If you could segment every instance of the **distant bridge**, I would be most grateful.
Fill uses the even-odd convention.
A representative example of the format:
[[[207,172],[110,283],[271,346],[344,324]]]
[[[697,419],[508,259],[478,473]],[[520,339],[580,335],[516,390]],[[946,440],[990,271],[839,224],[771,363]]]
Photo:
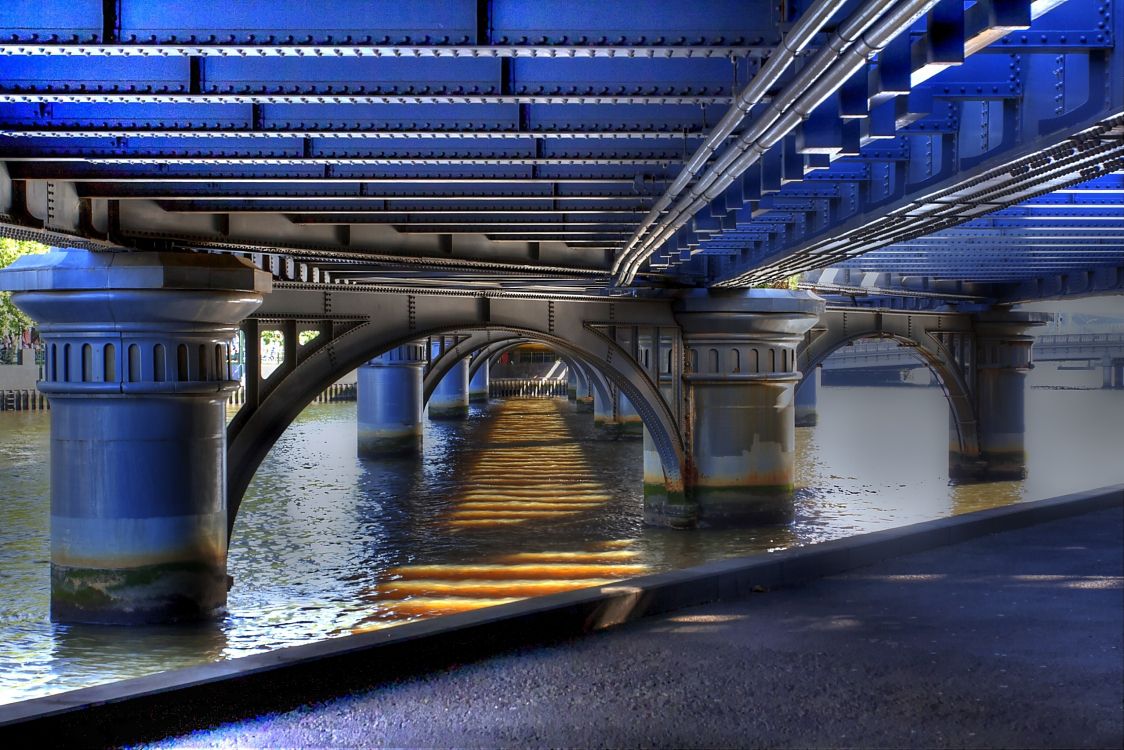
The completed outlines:
[[[1116,373],[1124,363],[1124,333],[1107,332],[1083,334],[1046,334],[1035,337],[1034,358],[1035,362],[1083,363],[1086,370],[1099,366],[1105,368],[1104,387],[1124,387],[1124,379]],[[894,341],[876,340],[861,340],[839,350],[823,363],[823,369],[828,371],[885,370],[910,370],[928,366],[910,347],[901,345]]]

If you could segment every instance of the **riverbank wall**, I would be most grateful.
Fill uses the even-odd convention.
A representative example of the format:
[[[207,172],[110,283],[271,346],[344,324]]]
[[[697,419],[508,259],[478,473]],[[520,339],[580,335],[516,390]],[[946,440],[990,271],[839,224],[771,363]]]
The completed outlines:
[[[0,364],[0,411],[15,411],[40,410],[49,408],[49,403],[45,396],[37,391],[36,384],[39,378],[40,366],[35,362],[34,349],[25,349],[18,352],[16,364]]]

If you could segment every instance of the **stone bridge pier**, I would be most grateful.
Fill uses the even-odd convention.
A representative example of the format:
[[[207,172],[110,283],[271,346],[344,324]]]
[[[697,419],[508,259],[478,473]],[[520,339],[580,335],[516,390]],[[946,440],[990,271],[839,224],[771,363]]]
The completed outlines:
[[[803,378],[795,392],[795,424],[799,427],[806,427],[815,426],[818,422],[817,403],[819,390],[821,386],[821,367],[813,367],[810,372],[802,373]]]
[[[425,342],[416,342],[394,348],[375,357],[357,369],[357,421],[358,455],[371,458],[418,453],[421,448],[422,439],[423,383],[423,368],[425,364]]]
[[[687,494],[697,509],[699,523],[717,525],[785,522],[792,519],[795,466],[795,419],[794,390],[800,379],[795,351],[824,308],[823,301],[811,294],[769,290],[725,294],[712,292],[687,295],[675,303],[675,316],[682,329],[687,358],[683,378],[687,405],[685,431],[689,448],[689,466],[686,476]]]
[[[797,394],[797,411],[814,410],[814,404],[801,403],[801,394],[813,385],[819,365],[834,352],[856,340],[872,338],[891,339],[912,350],[931,369],[950,405],[949,450],[949,478],[955,481],[986,481],[1020,478],[1025,474],[1024,425],[1025,378],[1032,366],[1030,329],[1046,322],[1048,315],[999,309],[975,313],[894,312],[868,309],[833,308],[826,310],[798,347],[798,364],[804,380]]]
[[[238,382],[232,378],[228,347],[238,331],[238,323],[260,305],[271,284],[269,275],[234,257],[170,253],[102,253],[72,252],[25,257],[5,272],[4,281],[16,304],[36,320],[48,352],[44,378],[38,386],[51,400],[50,507],[52,619],[63,621],[130,624],[206,619],[223,611],[227,593],[226,402]]]
[[[1102,374],[1102,389],[1124,389],[1124,359],[1114,359],[1110,356],[1106,356],[1101,360]]]
[[[594,423],[605,432],[623,437],[641,437],[643,425],[640,415],[627,397],[622,394],[618,388],[611,386],[606,386],[607,397],[602,397],[599,391],[594,391]]]
[[[1025,410],[1026,376],[1032,368],[1032,347],[1034,339],[1028,332],[1030,328],[1045,321],[1033,314],[1004,311],[994,311],[973,316],[974,340],[971,344],[972,351],[967,355],[966,370],[974,372],[973,395],[974,408],[977,421],[978,455],[964,455],[958,440],[950,448],[949,478],[962,481],[1022,479],[1026,473],[1025,436]]]
[[[443,420],[459,420],[468,417],[470,398],[470,359],[465,357],[456,361],[451,368],[439,382],[428,400],[428,412],[430,419]],[[443,336],[431,343],[431,357],[436,359],[442,355],[448,343]]]
[[[483,356],[479,362],[471,363],[476,365],[475,369],[471,370],[468,391],[470,403],[486,403],[489,399],[490,377],[490,366],[489,357]]]

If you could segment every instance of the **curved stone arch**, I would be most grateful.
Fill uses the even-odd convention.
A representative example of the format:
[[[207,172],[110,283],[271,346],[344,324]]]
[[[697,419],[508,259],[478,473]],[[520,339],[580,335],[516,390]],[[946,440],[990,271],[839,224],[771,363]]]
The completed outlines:
[[[578,361],[578,366],[583,369],[591,391],[596,391],[598,396],[603,403],[610,404],[613,402],[613,394],[609,383],[602,374],[595,368],[586,363]]]
[[[521,345],[535,341],[535,339],[512,334],[498,333],[494,331],[477,331],[468,334],[456,345],[448,349],[435,363],[425,378],[423,389],[423,403],[427,403],[436,386],[460,360],[479,352],[481,356],[473,357],[474,368],[470,363],[470,378],[481,365],[484,357],[494,358]],[[560,358],[579,373],[579,379],[592,390],[596,390],[603,403],[611,403],[612,392],[608,382],[596,367],[579,357],[559,351],[554,351]]]
[[[509,344],[516,336],[510,333],[487,330],[477,330],[465,334],[457,333],[465,336],[458,342],[444,351],[431,365],[423,380],[423,405],[428,403],[432,394],[443,379],[460,361],[475,354],[493,344]],[[473,368],[470,362],[470,379],[479,368],[480,364]]]
[[[561,352],[554,352],[571,368],[576,371],[579,382],[579,391],[584,387],[588,391],[597,390],[602,398],[608,399],[610,391],[608,384],[597,368],[580,358]],[[530,339],[520,339],[515,342],[510,342],[497,348],[489,357],[495,358],[518,346],[531,341]]]
[[[228,532],[233,532],[233,525],[245,491],[258,467],[276,441],[315,396],[348,372],[383,352],[425,337],[484,330],[503,331],[549,345],[561,354],[568,354],[577,360],[597,363],[599,372],[620,389],[634,405],[651,434],[662,461],[669,491],[682,492],[685,453],[681,434],[670,410],[661,395],[636,362],[615,342],[585,326],[570,326],[571,336],[578,340],[567,340],[549,330],[538,330],[529,326],[492,323],[481,320],[465,320],[466,315],[450,311],[446,320],[433,320],[426,329],[406,332],[392,322],[372,318],[352,328],[318,349],[296,365],[244,418],[236,417],[228,429],[227,463],[228,467],[227,494]]]
[[[798,368],[801,373],[801,383],[833,353],[855,341],[866,338],[893,339],[914,350],[934,375],[950,405],[961,453],[966,456],[979,456],[978,423],[971,391],[958,363],[949,349],[929,331],[922,328],[914,332],[912,324],[907,320],[903,326],[896,318],[909,318],[913,316],[887,316],[872,313],[869,324],[847,327],[842,331],[833,331],[830,326],[818,336],[814,336],[799,349],[797,357]]]
[[[483,364],[485,360],[489,361],[489,365],[494,364],[495,359],[502,354],[522,344],[526,340],[519,338],[514,338],[492,344],[483,349],[475,356],[470,364],[470,377],[476,373]]]
[[[426,376],[424,388],[424,400],[428,401],[429,396],[443,377],[452,369],[456,362],[467,356],[479,353],[470,365],[470,377],[479,369],[484,358],[493,359],[504,353],[536,339],[510,334],[498,334],[494,331],[479,331],[468,335],[455,346],[448,349],[437,362]],[[576,371],[581,382],[598,391],[598,395],[607,403],[611,400],[611,388],[598,369],[581,358],[563,352],[555,351],[559,358]]]
[[[484,330],[466,334],[456,332],[463,337],[455,346],[449,348],[434,362],[425,376],[423,388],[423,403],[427,403],[430,396],[444,377],[448,374],[457,363],[467,357],[471,357],[469,368],[469,378],[473,377],[486,360],[491,360],[510,350],[531,341],[525,337],[509,333]],[[569,366],[573,366],[573,361],[570,357],[559,355]],[[587,377],[582,369],[582,378]]]
[[[581,398],[588,394],[590,394],[594,386],[590,377],[584,366],[580,363],[575,361],[572,362],[567,360],[567,366],[573,370],[576,381],[576,397]]]

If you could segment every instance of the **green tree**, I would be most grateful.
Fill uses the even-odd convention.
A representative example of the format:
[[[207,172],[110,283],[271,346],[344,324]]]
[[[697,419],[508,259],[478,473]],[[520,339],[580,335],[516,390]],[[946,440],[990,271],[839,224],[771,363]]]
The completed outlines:
[[[34,323],[11,302],[10,293],[0,291],[0,337],[9,334],[13,336],[20,336],[24,329],[32,327]],[[30,254],[38,254],[46,252],[49,248],[45,245],[36,242],[12,240],[0,237],[0,268],[5,268],[20,257]]]
[[[801,276],[799,273],[791,276],[760,284],[753,285],[753,288],[782,289],[784,290],[795,291],[799,289],[799,284]]]

